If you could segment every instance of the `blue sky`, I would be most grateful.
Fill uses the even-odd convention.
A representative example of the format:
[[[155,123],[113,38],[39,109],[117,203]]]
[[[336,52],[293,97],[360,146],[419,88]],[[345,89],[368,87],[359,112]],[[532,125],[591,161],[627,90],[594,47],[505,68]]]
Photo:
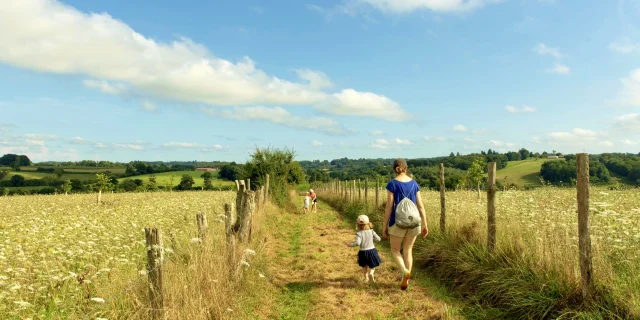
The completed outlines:
[[[294,147],[300,159],[427,157],[492,149],[507,151],[523,147],[537,151],[591,152],[640,152],[640,0],[592,1],[544,0],[369,0],[307,1],[169,1],[7,0],[0,15],[0,153],[25,153],[35,160],[245,160],[254,147]]]

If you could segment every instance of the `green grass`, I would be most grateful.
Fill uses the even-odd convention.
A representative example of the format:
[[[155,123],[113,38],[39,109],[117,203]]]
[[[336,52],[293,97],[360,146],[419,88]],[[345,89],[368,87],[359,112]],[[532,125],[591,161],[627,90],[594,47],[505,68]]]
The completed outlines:
[[[27,180],[34,180],[41,179],[45,177],[53,175],[52,173],[41,172],[29,171],[21,171],[17,172],[11,172],[1,180],[10,180],[12,176],[17,175],[21,175]],[[87,174],[79,173],[75,173],[67,174],[65,173],[59,178],[56,177],[55,180],[62,180],[64,181],[72,179],[85,180],[93,180],[96,178],[95,173],[85,173]]]
[[[540,171],[542,164],[547,161],[556,161],[560,160],[564,161],[564,159],[527,159],[529,160],[513,161],[508,162],[506,168],[497,171],[496,176],[497,181],[505,182],[508,184],[514,184],[521,187],[526,186],[537,186],[542,184],[539,179]]]
[[[173,186],[177,186],[180,182],[182,175],[188,175],[193,177],[195,183],[194,186],[204,186],[204,179],[200,176],[205,172],[197,171],[175,171],[173,172],[166,172],[154,174],[156,177],[156,181],[157,185],[161,186],[165,186],[171,184],[171,181]],[[235,182],[223,180],[217,178],[217,173],[213,173],[214,178],[212,182],[214,188],[223,187],[234,186]],[[149,178],[150,174],[141,175],[118,179],[119,183],[127,179],[141,179],[146,182]],[[175,176],[172,182],[171,180],[171,175]]]

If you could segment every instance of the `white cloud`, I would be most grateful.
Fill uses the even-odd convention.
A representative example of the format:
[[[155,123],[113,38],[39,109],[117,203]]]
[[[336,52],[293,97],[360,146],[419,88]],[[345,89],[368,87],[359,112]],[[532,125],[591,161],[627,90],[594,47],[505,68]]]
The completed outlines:
[[[608,140],[604,140],[604,141],[599,142],[599,145],[605,147],[613,147],[615,146],[614,143]]]
[[[524,106],[520,109],[516,107],[511,105],[507,105],[504,109],[510,113],[532,113],[537,111],[538,110],[529,106]]]
[[[112,145],[114,146],[112,147],[122,149],[139,150],[143,150],[144,148],[145,147],[141,144],[116,144],[118,143]]]
[[[640,69],[635,69],[637,70],[632,71],[628,77],[620,79],[622,84],[622,88],[618,94],[618,100],[621,105],[626,105],[631,106],[640,107]]]
[[[396,144],[403,145],[408,145],[412,144],[411,141],[407,140],[399,139],[401,138],[396,138],[395,141]]]
[[[425,0],[355,0],[354,3],[365,3],[385,13],[391,13],[396,14],[409,13],[420,10],[428,10],[436,12],[448,13],[463,12],[469,12],[483,7],[487,5],[502,2],[501,0]]]
[[[188,142],[170,142],[162,145],[163,147],[168,148],[180,148],[189,149],[200,148],[204,148],[205,146],[201,144]]]
[[[317,131],[332,135],[343,135],[353,132],[345,128],[333,119],[322,117],[314,117],[312,118],[295,115],[281,107],[273,107],[255,106],[253,107],[237,107],[228,109],[224,109],[219,111],[212,108],[202,108],[202,111],[212,116],[221,116],[230,119],[249,121],[251,120],[262,121],[267,121],[287,127],[302,130],[310,130]]]
[[[568,75],[572,72],[571,71],[569,67],[565,65],[560,63],[556,63],[553,67],[546,70],[547,72],[562,75]]]
[[[474,142],[477,140],[470,138],[464,138],[463,140],[466,142]]]
[[[0,32],[0,41],[3,45],[0,55],[0,61],[15,66],[48,73],[85,75],[91,78],[83,84],[109,94],[122,95],[128,90],[142,97],[152,96],[156,98],[191,103],[201,103],[217,106],[279,105],[311,106],[320,105],[319,109],[328,112],[385,118],[392,114],[397,115],[389,120],[400,120],[404,112],[397,103],[381,95],[347,89],[333,96],[318,89],[329,87],[330,80],[323,73],[302,69],[297,73],[309,83],[292,82],[267,73],[257,68],[255,62],[247,56],[234,62],[214,56],[207,48],[185,37],[171,42],[158,42],[135,31],[130,26],[106,13],[85,13],[54,0],[7,1],[0,12],[0,30],[11,30],[11,32]],[[362,111],[365,104],[371,104],[373,110]]]
[[[314,89],[322,89],[329,88],[333,87],[333,84],[329,77],[324,73],[319,71],[315,71],[307,69],[298,69],[294,71],[297,73],[298,77],[309,82],[309,86]]]
[[[46,134],[23,134],[22,136],[29,139],[40,140],[54,140],[58,138],[56,135]]]
[[[389,141],[388,141],[384,139],[378,139],[370,146],[376,149],[388,149],[390,145]]]
[[[443,142],[447,141],[447,138],[443,137],[434,137],[426,136],[425,135],[424,140],[428,142],[434,141],[439,142]]]
[[[579,128],[574,128],[573,130],[564,132],[550,132],[544,141],[552,146],[558,146],[573,150],[578,150],[597,147],[602,147],[609,148],[614,146],[614,143],[607,139],[606,138],[609,134],[605,132],[600,132],[592,130]]]
[[[313,140],[311,143],[312,146],[315,147],[319,147],[323,145],[323,143],[317,140]]]
[[[371,131],[370,134],[371,135],[375,136],[379,135],[383,135],[384,133],[383,131],[379,130],[373,130],[375,131]]]
[[[67,140],[68,143],[79,145],[91,145],[95,144],[95,142],[90,140],[85,139],[81,137],[76,136]]]
[[[461,132],[467,132],[468,130],[469,129],[464,126],[464,125],[459,124],[455,126],[451,129],[454,131]]]
[[[624,131],[631,132],[640,132],[640,114],[634,114],[628,114],[617,117],[614,122],[614,127],[615,127]]]
[[[113,84],[107,81],[99,80],[88,79],[83,81],[84,87],[91,88],[100,90],[101,92],[113,95],[121,95],[128,92],[128,88],[124,84],[118,83]]]
[[[558,59],[564,57],[565,55],[557,48],[550,47],[544,44],[545,43],[540,43],[533,49],[537,54],[542,55],[550,55]]]
[[[372,117],[389,121],[399,122],[409,120],[409,115],[402,109],[398,103],[382,95],[378,95],[374,93],[366,92],[359,92],[352,89],[346,89],[334,94],[326,101],[315,106],[319,111],[339,115],[353,115],[365,117]]]
[[[498,147],[514,147],[515,145],[516,144],[501,141],[495,140],[490,140],[488,143],[493,146]]]
[[[627,139],[623,140],[621,142],[626,145],[636,145],[640,143],[638,142],[637,142]]]
[[[640,53],[640,42],[634,42],[630,39],[626,37],[613,42],[609,45],[609,50],[623,54],[638,53]]]

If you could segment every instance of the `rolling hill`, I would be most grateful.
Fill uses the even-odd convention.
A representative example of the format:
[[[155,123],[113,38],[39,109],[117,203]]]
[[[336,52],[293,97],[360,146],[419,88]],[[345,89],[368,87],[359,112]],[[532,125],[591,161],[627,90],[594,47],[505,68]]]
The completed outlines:
[[[508,162],[506,168],[497,171],[496,180],[501,182],[512,183],[519,186],[534,186],[541,185],[539,178],[542,164],[547,161],[552,161],[565,160],[561,158],[562,159],[532,159],[517,161],[512,161]]]

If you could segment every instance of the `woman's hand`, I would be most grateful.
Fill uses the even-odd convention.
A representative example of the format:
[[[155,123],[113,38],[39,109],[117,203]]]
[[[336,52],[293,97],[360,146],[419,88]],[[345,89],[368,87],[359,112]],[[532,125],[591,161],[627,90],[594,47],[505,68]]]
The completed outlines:
[[[386,226],[383,231],[383,239],[386,240],[389,238],[388,233],[388,226]]]
[[[428,233],[428,228],[426,225],[422,227],[421,233],[424,239],[425,238],[426,238],[429,232]]]

